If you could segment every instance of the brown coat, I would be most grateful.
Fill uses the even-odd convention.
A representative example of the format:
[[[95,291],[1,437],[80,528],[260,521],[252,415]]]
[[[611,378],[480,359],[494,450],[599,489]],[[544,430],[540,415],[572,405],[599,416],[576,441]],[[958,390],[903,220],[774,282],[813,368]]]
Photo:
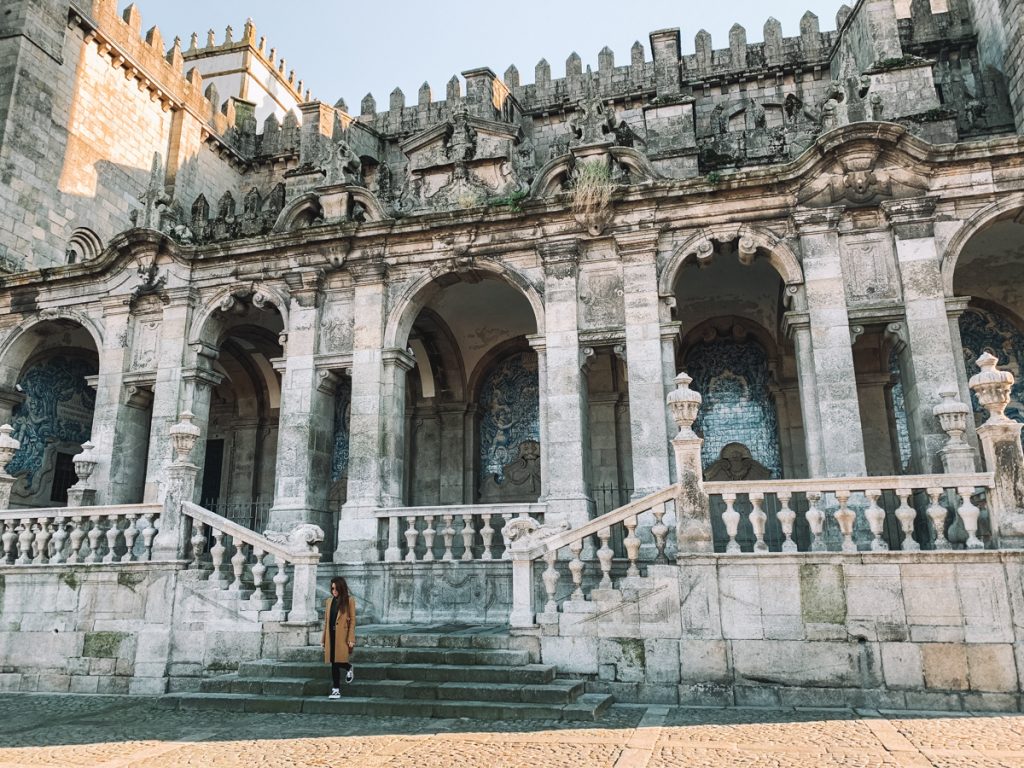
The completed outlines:
[[[355,646],[356,598],[349,596],[349,609],[347,613],[343,610],[339,610],[335,627],[334,663],[349,663],[350,655],[349,646]],[[328,627],[332,598],[327,598],[325,609],[325,621],[322,642],[324,649],[324,663],[332,663],[331,654],[329,646],[330,636]]]

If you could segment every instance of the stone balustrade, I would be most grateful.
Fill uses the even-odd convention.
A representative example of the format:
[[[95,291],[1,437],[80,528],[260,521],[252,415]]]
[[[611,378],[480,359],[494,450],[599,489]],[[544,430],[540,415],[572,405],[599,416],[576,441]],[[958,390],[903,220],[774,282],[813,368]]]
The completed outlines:
[[[450,562],[511,560],[510,537],[514,531],[537,529],[543,524],[546,504],[516,504],[466,505],[430,507],[400,507],[379,509],[376,514],[386,527],[386,548],[381,551],[381,559],[385,562]]]
[[[957,474],[705,483],[703,487],[710,498],[716,550],[727,554],[812,551],[839,551],[843,552],[966,548],[979,550],[985,546],[979,536],[979,522],[994,484],[992,473]]]
[[[0,511],[0,541],[3,555],[2,564],[18,566],[68,564],[98,564],[125,563],[151,560],[157,521],[163,509],[161,505],[124,505],[120,506],[44,508]]]
[[[300,524],[287,532],[268,531],[260,534],[209,511],[191,502],[181,504],[182,513],[192,526],[188,549],[191,569],[209,570],[208,581],[219,586],[228,595],[245,602],[242,607],[257,612],[260,620],[296,623],[313,623],[317,622],[316,583],[317,566],[321,557],[318,545],[325,538],[322,529],[312,524]],[[290,608],[285,604],[289,583],[291,588]],[[268,579],[269,569],[274,569],[274,576]]]

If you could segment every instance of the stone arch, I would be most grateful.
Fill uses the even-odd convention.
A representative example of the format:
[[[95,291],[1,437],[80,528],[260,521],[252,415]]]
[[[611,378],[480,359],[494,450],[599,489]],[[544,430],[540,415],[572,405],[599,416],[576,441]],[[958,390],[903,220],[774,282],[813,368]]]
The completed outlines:
[[[940,267],[945,295],[951,298],[954,294],[954,277],[957,265],[964,250],[973,237],[994,223],[1008,219],[1013,219],[1024,223],[1024,193],[1014,193],[980,210],[968,218],[949,241],[942,256]]]
[[[801,264],[793,252],[777,235],[743,224],[726,224],[706,227],[691,236],[675,249],[662,271],[659,282],[659,295],[672,297],[680,270],[692,256],[699,264],[714,257],[716,243],[726,243],[737,242],[740,259],[753,258],[758,250],[767,251],[771,264],[781,277],[787,287],[802,285],[804,281]]]
[[[90,335],[97,353],[103,349],[104,341],[103,328],[91,318],[75,310],[62,307],[43,310],[24,325],[12,330],[10,334],[0,343],[0,388],[13,388],[24,365],[35,352],[38,346],[29,342],[38,325],[61,320],[73,322],[81,327]]]
[[[189,339],[190,346],[203,343],[213,346],[217,345],[220,331],[217,313],[229,309],[240,299],[250,298],[256,308],[262,308],[269,304],[277,311],[282,321],[284,334],[288,332],[289,326],[288,304],[284,295],[278,290],[261,282],[254,282],[246,286],[221,289],[207,302],[202,312],[194,318]]]
[[[276,220],[273,231],[278,233],[291,231],[309,226],[318,218],[322,217],[323,212],[318,193],[311,192],[299,197],[283,209]]]
[[[66,253],[67,264],[75,264],[94,259],[102,253],[103,249],[102,241],[90,228],[80,227],[74,230],[68,242]]]
[[[441,316],[428,308],[424,308],[414,323],[414,328],[420,328],[430,335],[414,344],[409,340],[418,363],[414,371],[420,383],[420,394],[426,397],[426,392],[432,390],[438,400],[458,402],[464,399],[468,391],[465,387],[466,374],[460,349],[452,331]],[[431,385],[429,390],[425,384]]]
[[[385,328],[383,349],[403,348],[410,334],[412,326],[420,312],[436,294],[446,287],[438,279],[447,276],[458,278],[459,270],[453,268],[440,272],[432,269],[410,283],[398,298],[388,316]],[[478,276],[482,274],[501,280],[520,292],[531,306],[538,335],[544,333],[544,310],[543,297],[527,277],[508,265],[481,259],[473,259],[472,271]]]
[[[548,161],[538,172],[531,186],[530,198],[542,198],[561,191],[562,185],[571,173],[574,160],[571,154],[565,154]]]

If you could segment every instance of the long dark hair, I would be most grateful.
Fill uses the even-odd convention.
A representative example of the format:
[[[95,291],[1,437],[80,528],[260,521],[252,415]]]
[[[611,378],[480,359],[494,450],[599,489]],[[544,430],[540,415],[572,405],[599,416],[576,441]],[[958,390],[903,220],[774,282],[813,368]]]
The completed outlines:
[[[348,613],[349,609],[349,598],[350,594],[345,578],[340,576],[336,576],[331,579],[330,585],[337,589],[337,598],[340,602],[341,609]]]

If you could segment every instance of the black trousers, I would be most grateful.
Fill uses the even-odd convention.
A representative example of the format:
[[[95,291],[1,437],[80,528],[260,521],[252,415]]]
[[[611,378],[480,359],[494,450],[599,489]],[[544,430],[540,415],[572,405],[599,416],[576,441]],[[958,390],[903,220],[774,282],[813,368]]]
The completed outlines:
[[[343,669],[347,671],[351,668],[351,664],[344,662],[332,662],[331,669],[332,667],[332,674],[333,688],[340,688],[341,676],[341,670]]]

